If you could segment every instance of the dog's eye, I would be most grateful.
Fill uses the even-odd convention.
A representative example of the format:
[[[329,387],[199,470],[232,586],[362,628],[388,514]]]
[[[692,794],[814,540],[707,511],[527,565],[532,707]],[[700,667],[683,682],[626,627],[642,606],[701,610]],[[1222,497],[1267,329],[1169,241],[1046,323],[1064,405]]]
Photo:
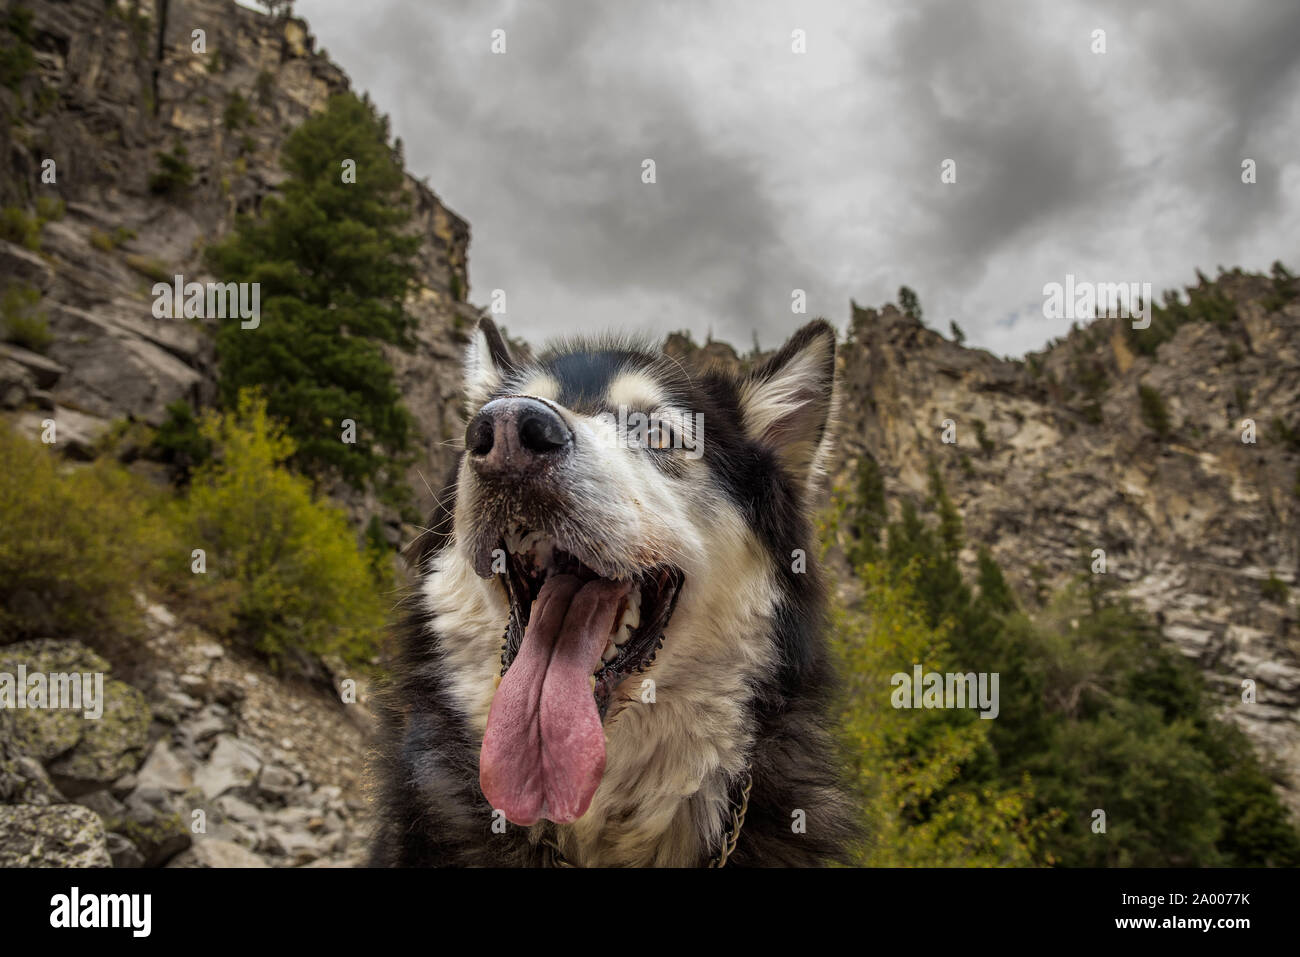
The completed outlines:
[[[652,420],[647,427],[645,435],[645,448],[657,450],[668,450],[674,448],[674,434],[672,428],[665,422],[661,420]]]

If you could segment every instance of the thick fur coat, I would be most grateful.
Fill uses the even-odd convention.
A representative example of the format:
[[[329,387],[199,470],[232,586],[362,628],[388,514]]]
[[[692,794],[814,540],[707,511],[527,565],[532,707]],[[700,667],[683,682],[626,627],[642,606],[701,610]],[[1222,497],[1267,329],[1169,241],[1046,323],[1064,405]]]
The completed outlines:
[[[474,334],[466,360],[467,443],[423,536],[411,547],[420,582],[409,596],[391,683],[381,693],[382,740],[377,755],[379,821],[372,861],[384,866],[703,866],[715,859],[730,830],[744,783],[753,781],[728,866],[811,866],[842,859],[855,835],[855,813],[839,784],[831,712],[836,685],[825,633],[825,596],[810,519],[832,430],[835,332],[825,322],[811,322],[757,370],[741,378],[720,372],[693,373],[645,346],[609,340],[565,342],[529,362],[513,358],[495,327],[485,319]],[[500,568],[502,530],[517,521],[541,530],[579,558],[590,575],[622,582],[664,568],[681,580],[662,614],[671,615],[648,656],[630,650],[592,681],[601,709],[605,751],[599,783],[581,817],[513,822],[485,798],[480,760],[498,686],[523,633],[522,613]],[[628,410],[653,423],[650,441],[626,442]],[[493,471],[490,459],[512,452],[531,456],[522,472]],[[501,429],[528,448],[504,448]]]

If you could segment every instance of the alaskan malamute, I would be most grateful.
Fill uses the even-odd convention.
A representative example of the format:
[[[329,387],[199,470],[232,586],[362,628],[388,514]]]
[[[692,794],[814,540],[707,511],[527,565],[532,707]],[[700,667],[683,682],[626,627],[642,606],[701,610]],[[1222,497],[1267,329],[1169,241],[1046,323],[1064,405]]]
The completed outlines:
[[[404,645],[382,707],[380,823],[372,862],[379,865],[690,866],[814,865],[841,858],[854,833],[855,814],[840,788],[828,707],[834,683],[824,632],[824,588],[815,563],[810,517],[829,440],[833,404],[835,333],[823,320],[807,324],[753,373],[695,372],[643,345],[616,339],[563,341],[533,361],[514,358],[494,324],[483,320],[466,351],[466,445],[427,531],[413,549],[421,580],[410,600]]]

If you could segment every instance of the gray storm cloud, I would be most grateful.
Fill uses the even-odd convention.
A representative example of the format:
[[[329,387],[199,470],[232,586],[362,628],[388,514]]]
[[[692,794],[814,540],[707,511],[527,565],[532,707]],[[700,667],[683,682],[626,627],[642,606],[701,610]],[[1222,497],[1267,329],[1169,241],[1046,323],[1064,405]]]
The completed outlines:
[[[1157,289],[1184,285],[1218,265],[1265,269],[1275,258],[1300,266],[1300,7],[1261,0],[1225,5],[1209,0],[1137,6],[1125,3],[917,3],[854,4],[705,2],[660,4],[339,2],[302,0],[297,7],[331,55],[391,115],[411,168],[472,224],[471,298],[482,303],[495,287],[508,292],[507,328],[534,340],[580,328],[710,332],[744,349],[755,335],[769,347],[807,317],[790,315],[791,289],[806,289],[811,310],[843,326],[850,296],[863,304],[892,300],[901,283],[916,288],[932,326],[958,320],[973,343],[1010,355],[1037,348],[1069,326],[1042,318],[1042,286],[1072,272],[1082,280],[1151,282]],[[506,30],[507,53],[489,52],[491,30]],[[1242,184],[1239,164],[1255,159],[1258,183]],[[641,183],[641,162],[655,159],[658,183]],[[940,163],[955,160],[957,183],[940,183]],[[806,31],[807,53],[791,52],[793,30]],[[1106,53],[1091,50],[1096,29],[1106,31]]]

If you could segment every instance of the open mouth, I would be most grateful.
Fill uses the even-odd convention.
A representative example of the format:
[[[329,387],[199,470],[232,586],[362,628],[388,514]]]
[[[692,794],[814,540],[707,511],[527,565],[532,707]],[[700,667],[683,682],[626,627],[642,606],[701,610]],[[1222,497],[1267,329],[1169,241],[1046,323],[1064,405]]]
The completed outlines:
[[[542,818],[568,824],[585,814],[603,774],[605,763],[604,721],[615,690],[626,678],[649,667],[658,651],[683,580],[680,570],[659,565],[627,578],[604,578],[572,552],[557,546],[552,539],[525,529],[511,528],[500,544],[508,558],[502,577],[510,598],[510,617],[501,657],[502,674],[491,703],[480,753],[480,785],[486,798],[513,823],[530,826]]]
[[[668,566],[657,566],[630,580],[627,594],[621,598],[600,656],[600,661],[592,673],[592,690],[601,719],[605,717],[614,690],[629,676],[646,670],[663,644],[663,633],[671,616],[683,579],[681,571]],[[531,618],[533,606],[547,580],[557,575],[572,575],[585,585],[602,577],[569,552],[556,545],[542,533],[516,527],[508,531],[499,545],[507,556],[507,572],[501,576],[509,593],[511,612],[501,656],[501,675],[505,675],[514,661]]]

